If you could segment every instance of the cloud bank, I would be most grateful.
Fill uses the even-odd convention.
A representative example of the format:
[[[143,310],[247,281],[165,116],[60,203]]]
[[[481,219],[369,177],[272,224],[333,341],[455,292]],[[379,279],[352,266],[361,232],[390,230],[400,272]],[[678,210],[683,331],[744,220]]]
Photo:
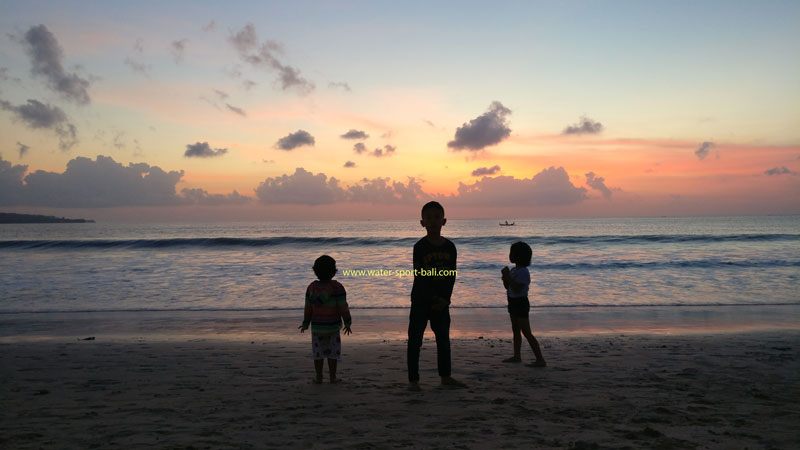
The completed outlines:
[[[784,166],[780,166],[782,167],[776,167],[772,169],[767,170],[763,173],[770,176],[787,175],[795,175],[796,173]]]
[[[441,198],[454,205],[485,206],[564,206],[578,203],[586,199],[586,189],[577,187],[572,184],[566,171],[563,167],[551,167],[543,170],[529,179],[519,179],[509,176],[485,177],[470,185],[459,183],[457,194]]]
[[[78,157],[70,161],[63,173],[36,171],[25,176],[28,167],[24,165],[13,165],[0,157],[0,206],[42,206],[49,207],[82,208],[136,206],[169,206],[199,204],[205,205],[240,204],[252,201],[249,197],[243,196],[234,191],[230,194],[209,194],[203,189],[182,189],[183,196],[176,195],[176,184],[183,178],[184,171],[165,171],[158,167],[142,163],[130,163],[126,166],[116,162],[110,157],[99,155],[94,161],[88,158]]]
[[[36,76],[41,76],[47,81],[48,87],[58,93],[64,98],[79,104],[87,104],[91,101],[87,91],[90,85],[89,81],[84,79],[73,73],[67,73],[62,66],[63,51],[54,35],[49,31],[45,25],[38,25],[30,28],[24,35],[24,43],[32,64],[32,73]]]
[[[593,172],[585,173],[586,179],[586,184],[593,189],[601,192],[604,198],[610,199],[612,195],[612,191],[605,185],[605,181],[603,177],[597,177]]]
[[[456,130],[454,140],[448,142],[447,146],[457,151],[464,150],[477,151],[489,146],[495,145],[510,136],[511,131],[508,125],[507,116],[511,114],[511,110],[505,107],[499,102],[495,100],[490,106],[487,112],[469,122],[464,124]]]
[[[350,129],[349,131],[340,136],[341,138],[346,139],[366,139],[370,136],[365,132],[360,130]]]

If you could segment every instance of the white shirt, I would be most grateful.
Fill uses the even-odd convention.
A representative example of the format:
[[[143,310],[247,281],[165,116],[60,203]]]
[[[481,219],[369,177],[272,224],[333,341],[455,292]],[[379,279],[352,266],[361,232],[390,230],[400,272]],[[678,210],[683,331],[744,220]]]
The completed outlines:
[[[516,267],[510,269],[510,278],[523,286],[515,290],[510,283],[507,292],[508,297],[513,298],[527,297],[528,295],[530,280],[530,274],[527,267],[516,268]]]

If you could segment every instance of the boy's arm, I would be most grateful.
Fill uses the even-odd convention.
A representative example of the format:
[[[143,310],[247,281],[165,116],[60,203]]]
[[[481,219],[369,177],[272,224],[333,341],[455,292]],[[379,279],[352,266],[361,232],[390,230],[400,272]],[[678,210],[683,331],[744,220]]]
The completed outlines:
[[[453,245],[451,241],[451,247],[450,252],[452,260],[452,265],[446,269],[448,270],[452,270],[454,275],[445,276],[446,283],[441,292],[441,296],[449,302],[451,298],[456,278],[455,274],[457,270],[457,250],[454,244]]]
[[[507,289],[510,287],[514,289],[518,289],[524,286],[524,284],[518,282],[511,277],[510,272],[506,266],[502,272],[502,277],[504,285]]]
[[[337,293],[337,299],[336,304],[337,312],[342,319],[343,319],[345,328],[350,328],[352,321],[351,315],[349,309],[346,298],[346,291],[342,285],[340,292]]]
[[[301,327],[300,325],[301,332],[309,328],[310,323],[312,318],[312,308],[310,298],[311,294],[309,289],[307,289],[305,297],[304,318]]]

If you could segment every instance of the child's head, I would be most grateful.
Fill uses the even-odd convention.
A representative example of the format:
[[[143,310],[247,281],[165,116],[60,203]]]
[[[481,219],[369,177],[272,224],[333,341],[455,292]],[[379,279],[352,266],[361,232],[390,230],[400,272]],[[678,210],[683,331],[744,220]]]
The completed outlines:
[[[335,260],[331,257],[327,255],[323,255],[315,260],[313,268],[315,274],[320,281],[327,281],[331,280],[337,271],[336,264]]]
[[[531,247],[527,244],[523,242],[519,241],[511,245],[509,256],[510,261],[515,264],[526,267],[531,265],[531,261],[532,255],[532,251]]]
[[[435,201],[431,201],[422,206],[421,215],[422,219],[419,223],[428,230],[429,235],[432,233],[438,235],[446,222],[446,218],[444,216],[444,209],[442,205]]]

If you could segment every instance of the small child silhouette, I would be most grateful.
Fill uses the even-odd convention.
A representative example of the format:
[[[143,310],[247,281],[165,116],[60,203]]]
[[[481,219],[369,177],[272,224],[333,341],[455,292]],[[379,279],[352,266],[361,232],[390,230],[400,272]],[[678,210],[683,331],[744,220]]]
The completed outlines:
[[[302,325],[298,328],[303,332],[311,326],[312,332],[312,357],[315,367],[316,375],[313,381],[318,384],[322,383],[324,360],[327,358],[331,384],[339,381],[336,375],[338,362],[341,358],[341,342],[340,331],[344,320],[344,334],[351,334],[351,318],[346,298],[346,292],[344,288],[338,281],[332,280],[337,271],[335,259],[327,255],[323,255],[316,259],[313,268],[318,280],[313,282],[308,286],[305,298],[304,319]]]

